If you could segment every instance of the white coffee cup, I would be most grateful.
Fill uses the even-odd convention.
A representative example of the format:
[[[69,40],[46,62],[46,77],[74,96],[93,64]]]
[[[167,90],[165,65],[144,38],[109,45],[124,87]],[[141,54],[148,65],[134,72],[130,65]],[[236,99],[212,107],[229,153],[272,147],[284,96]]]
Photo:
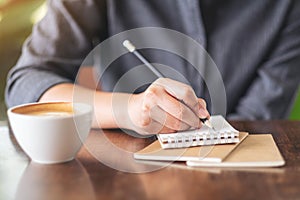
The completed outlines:
[[[92,119],[92,106],[80,103],[62,102],[49,102],[47,103],[35,103],[25,104],[11,108],[7,111],[10,124],[11,127],[16,139],[22,148],[32,160],[32,161],[45,164],[60,163],[69,161],[73,159],[87,137],[91,127]]]

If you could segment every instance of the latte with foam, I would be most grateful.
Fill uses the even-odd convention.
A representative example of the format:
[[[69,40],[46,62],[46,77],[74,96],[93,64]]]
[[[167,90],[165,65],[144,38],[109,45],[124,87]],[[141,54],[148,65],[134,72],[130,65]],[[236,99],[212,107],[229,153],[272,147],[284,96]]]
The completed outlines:
[[[20,114],[28,115],[39,116],[44,117],[42,116],[51,117],[62,117],[67,116],[74,115],[72,104],[66,103],[49,103],[47,104],[40,104],[36,105],[36,104],[14,109],[12,112]]]

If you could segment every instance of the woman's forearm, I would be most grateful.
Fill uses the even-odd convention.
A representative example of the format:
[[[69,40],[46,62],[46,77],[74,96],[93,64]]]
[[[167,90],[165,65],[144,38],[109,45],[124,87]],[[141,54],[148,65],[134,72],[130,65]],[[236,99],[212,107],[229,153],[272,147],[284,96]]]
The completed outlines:
[[[127,104],[130,94],[116,93],[112,93],[100,91],[96,91],[80,86],[68,83],[64,83],[52,87],[45,92],[40,99],[39,102],[63,101],[85,102],[93,105],[94,109],[93,128],[129,128],[129,122],[127,112]]]

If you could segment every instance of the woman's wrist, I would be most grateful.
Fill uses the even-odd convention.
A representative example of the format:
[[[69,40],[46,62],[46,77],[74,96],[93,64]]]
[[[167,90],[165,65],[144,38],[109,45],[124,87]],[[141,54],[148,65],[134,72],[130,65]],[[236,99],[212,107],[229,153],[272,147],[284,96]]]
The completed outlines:
[[[94,109],[96,122],[97,124],[93,126],[95,126],[99,128],[119,128],[132,129],[131,121],[129,115],[129,100],[132,95],[133,94],[121,93],[115,93],[97,92],[96,96],[95,94]]]

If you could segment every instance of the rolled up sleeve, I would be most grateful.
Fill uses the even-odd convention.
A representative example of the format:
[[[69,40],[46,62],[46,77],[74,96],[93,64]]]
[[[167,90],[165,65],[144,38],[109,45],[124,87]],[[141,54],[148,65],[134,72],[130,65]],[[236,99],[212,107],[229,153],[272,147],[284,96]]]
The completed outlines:
[[[48,10],[46,16],[37,24],[33,28],[32,33],[27,39],[22,48],[22,54],[17,63],[10,71],[8,75],[5,96],[6,103],[8,107],[14,106],[24,103],[34,102],[38,101],[45,91],[57,84],[64,83],[74,83],[77,73],[82,62],[86,56],[91,50],[93,46],[92,42],[95,37],[104,37],[104,33],[101,29],[104,25],[99,6],[95,2],[90,0],[74,1],[64,1],[50,0],[47,5]]]

